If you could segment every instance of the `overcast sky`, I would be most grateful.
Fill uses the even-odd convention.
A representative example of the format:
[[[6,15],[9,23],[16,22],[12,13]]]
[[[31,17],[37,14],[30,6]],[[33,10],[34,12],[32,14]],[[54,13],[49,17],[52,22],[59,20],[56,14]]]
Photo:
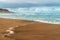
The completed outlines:
[[[0,8],[3,7],[25,7],[23,6],[27,7],[31,6],[29,7],[34,6],[39,6],[43,5],[43,6],[47,5],[52,6],[60,6],[60,0],[0,0]]]
[[[38,4],[50,3],[55,2],[60,3],[60,0],[0,0],[0,2],[9,3],[20,3],[18,4],[25,3],[40,3]]]

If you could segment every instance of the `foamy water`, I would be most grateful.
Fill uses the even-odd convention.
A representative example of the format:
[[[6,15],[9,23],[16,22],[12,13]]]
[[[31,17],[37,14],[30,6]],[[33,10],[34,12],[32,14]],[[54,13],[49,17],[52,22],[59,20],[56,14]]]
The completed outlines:
[[[15,11],[15,13],[8,13],[10,14],[4,13],[0,13],[0,18],[4,18],[17,19],[28,20],[40,22],[53,24],[60,24],[60,7],[33,7],[31,8],[21,8],[11,9],[9,8],[10,11]],[[8,9],[8,8],[7,7],[7,9]]]

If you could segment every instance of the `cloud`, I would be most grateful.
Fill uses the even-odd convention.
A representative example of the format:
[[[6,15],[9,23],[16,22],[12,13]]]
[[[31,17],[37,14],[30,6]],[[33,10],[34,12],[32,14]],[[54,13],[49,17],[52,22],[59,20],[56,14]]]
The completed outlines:
[[[47,6],[60,6],[60,0],[0,0],[0,8],[8,8],[6,7],[11,8],[24,7],[34,7]]]
[[[19,4],[24,3],[38,3],[36,4],[40,3],[39,4],[51,3],[55,2],[58,3],[60,2],[60,0],[0,0],[0,2],[11,3],[21,3]]]
[[[5,3],[17,3],[19,1],[15,0],[0,0],[1,4],[2,2]]]

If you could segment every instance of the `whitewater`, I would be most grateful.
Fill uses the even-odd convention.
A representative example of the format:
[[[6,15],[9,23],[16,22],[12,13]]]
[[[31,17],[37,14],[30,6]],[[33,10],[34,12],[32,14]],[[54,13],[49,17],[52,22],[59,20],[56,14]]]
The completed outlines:
[[[60,7],[32,7],[28,8],[4,8],[14,12],[16,13],[0,13],[0,18],[5,18],[12,19],[16,19],[27,20],[40,22],[53,24],[60,24]]]

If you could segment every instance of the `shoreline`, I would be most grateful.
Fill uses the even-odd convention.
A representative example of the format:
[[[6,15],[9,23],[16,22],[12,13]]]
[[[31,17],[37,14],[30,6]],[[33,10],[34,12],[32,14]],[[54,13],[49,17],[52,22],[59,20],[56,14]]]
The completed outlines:
[[[31,21],[38,22],[50,24],[58,24],[59,26],[60,22],[52,22],[48,21],[38,20],[30,20],[26,19],[28,20],[24,19],[14,18],[2,17],[0,18],[7,19],[11,19],[22,20]]]
[[[36,39],[36,40],[50,40],[51,39],[51,40],[55,40],[56,37],[56,40],[58,40],[59,39],[60,40],[60,25],[57,25],[57,24],[42,23],[42,22],[40,22],[38,20],[37,21],[21,20],[21,19],[19,20],[19,19],[8,19],[8,18],[0,18],[0,40],[15,40],[16,39],[16,40],[19,39],[19,40],[35,40]],[[14,29],[15,33],[12,35],[8,37],[3,37],[4,36],[4,34],[2,34],[2,33],[6,32],[7,29],[9,29],[10,27],[15,27],[18,26],[17,28],[15,28],[15,30]],[[38,21],[38,22],[37,21]]]

